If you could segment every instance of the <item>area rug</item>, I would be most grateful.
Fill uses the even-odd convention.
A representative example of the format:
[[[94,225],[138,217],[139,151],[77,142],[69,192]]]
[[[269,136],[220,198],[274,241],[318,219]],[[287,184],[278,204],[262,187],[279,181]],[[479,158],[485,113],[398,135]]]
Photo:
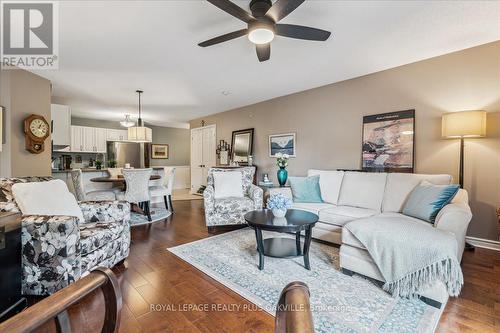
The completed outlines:
[[[148,219],[146,215],[141,214],[134,212],[131,213],[131,217],[130,224],[132,227],[135,226],[144,225],[159,221],[169,217],[172,213],[166,209],[165,208],[157,207],[152,207],[151,210],[151,215],[152,221],[148,221]]]
[[[340,272],[338,248],[315,242],[311,244],[310,255],[311,271],[306,270],[303,265],[303,258],[285,259],[265,257],[265,269],[259,272],[255,235],[252,229],[246,228],[167,249],[171,252],[274,316],[280,292],[291,281],[304,281],[311,291],[311,305],[316,332],[389,332],[408,333],[412,332],[425,333],[434,331],[442,311],[428,305],[417,299],[411,300],[392,297],[372,282],[359,276],[350,277]],[[292,237],[285,234],[263,232],[264,238],[273,237]]]

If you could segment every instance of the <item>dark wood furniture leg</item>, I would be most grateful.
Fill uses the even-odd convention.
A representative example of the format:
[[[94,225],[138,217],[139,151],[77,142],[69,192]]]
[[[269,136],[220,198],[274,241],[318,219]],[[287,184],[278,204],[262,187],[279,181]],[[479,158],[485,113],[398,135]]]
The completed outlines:
[[[168,195],[168,198],[170,210],[173,214],[174,211],[172,201],[172,196],[170,195]]]
[[[299,231],[297,231],[296,234],[296,242],[297,254],[300,255],[301,255],[302,251],[301,252],[301,247],[300,236],[301,232]]]
[[[148,220],[149,221],[151,222],[152,220],[150,210],[150,201],[146,201],[145,203],[144,201],[144,210],[147,216]]]
[[[312,269],[310,267],[309,254],[309,250],[312,237],[312,228],[310,227],[309,226],[306,230],[305,238],[303,255],[304,257],[304,264],[306,269],[308,270]]]
[[[256,239],[257,243],[257,247],[259,254],[259,270],[263,270],[264,268],[264,247],[263,243],[262,230],[258,228],[255,228]]]
[[[170,210],[168,202],[167,196],[164,196],[165,209],[166,208],[168,210]]]

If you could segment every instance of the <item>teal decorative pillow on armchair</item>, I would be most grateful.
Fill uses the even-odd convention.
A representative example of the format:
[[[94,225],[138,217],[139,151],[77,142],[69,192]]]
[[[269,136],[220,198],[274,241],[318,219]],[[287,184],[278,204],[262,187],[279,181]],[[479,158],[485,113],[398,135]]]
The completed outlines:
[[[293,200],[294,202],[311,203],[322,203],[323,201],[321,197],[319,182],[319,175],[308,177],[289,177],[288,180],[292,190]]]
[[[435,185],[427,181],[423,181],[411,192],[402,212],[405,215],[411,216],[434,224],[437,215],[442,208],[450,202],[459,190],[459,185],[454,184],[450,185]]]

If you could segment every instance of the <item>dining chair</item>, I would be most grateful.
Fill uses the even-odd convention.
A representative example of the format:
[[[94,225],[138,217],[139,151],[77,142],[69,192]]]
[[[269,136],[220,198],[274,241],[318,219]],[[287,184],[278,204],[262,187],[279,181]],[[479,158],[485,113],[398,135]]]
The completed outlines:
[[[125,180],[126,190],[117,194],[116,196],[118,200],[125,200],[131,203],[135,203],[143,207],[144,211],[147,216],[149,221],[151,221],[150,200],[149,182],[152,172],[151,167],[146,169],[123,169],[123,176]]]
[[[71,171],[71,177],[74,189],[74,192],[78,201],[101,201],[116,200],[115,192],[111,190],[99,190],[91,191],[87,192],[84,187],[82,171],[81,169],[75,169]]]
[[[110,177],[113,178],[118,178],[118,177],[123,175],[123,168],[107,168],[107,171]],[[114,186],[109,190],[112,190],[115,194],[123,191],[123,186],[122,188],[121,184],[119,184]]]
[[[166,209],[171,211],[173,213],[174,211],[172,203],[172,193],[175,175],[176,167],[164,167],[162,171],[161,185],[157,186],[150,186],[149,189],[152,197],[163,196]]]

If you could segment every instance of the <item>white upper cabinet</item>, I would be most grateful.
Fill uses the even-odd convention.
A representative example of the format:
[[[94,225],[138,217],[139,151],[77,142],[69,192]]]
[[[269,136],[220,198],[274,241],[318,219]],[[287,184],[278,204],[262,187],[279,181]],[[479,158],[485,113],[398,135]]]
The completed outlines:
[[[51,136],[55,150],[63,148],[71,145],[71,111],[69,106],[56,104],[51,104],[51,108],[52,132]]]
[[[83,131],[84,127],[78,126],[71,126],[71,151],[74,152],[84,152],[84,135]]]
[[[109,141],[127,141],[128,137],[128,130],[111,129],[107,129],[106,132],[106,140]]]
[[[103,128],[99,128],[79,126],[71,126],[71,151],[74,152],[102,153],[106,153],[106,141],[107,129]]]

